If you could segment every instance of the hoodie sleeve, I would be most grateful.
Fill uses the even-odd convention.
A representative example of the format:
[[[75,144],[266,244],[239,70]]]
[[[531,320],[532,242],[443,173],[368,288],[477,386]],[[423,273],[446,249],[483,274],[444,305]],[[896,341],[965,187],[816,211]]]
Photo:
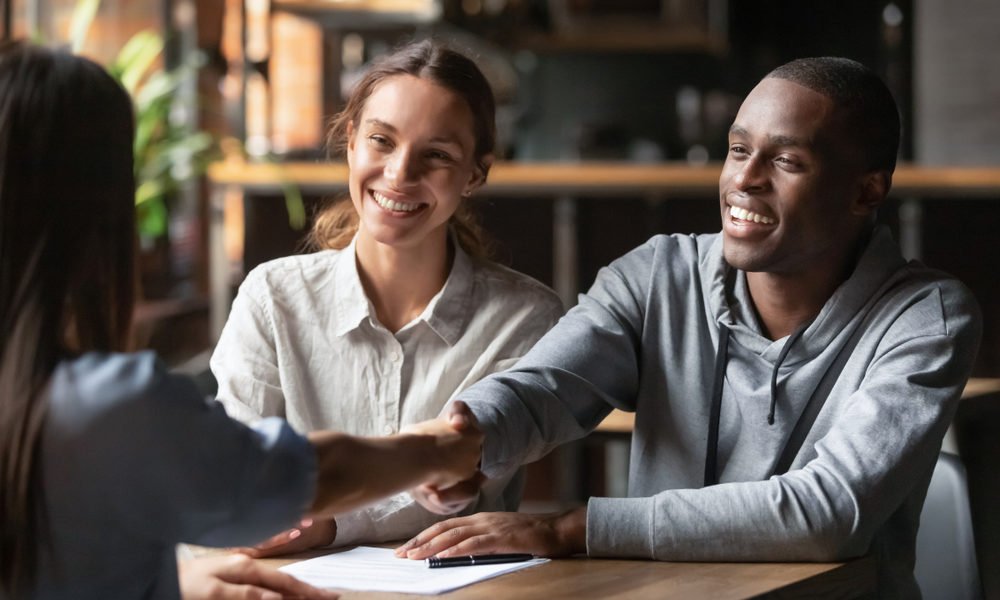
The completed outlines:
[[[639,373],[639,348],[647,283],[653,255],[653,244],[649,243],[631,252],[600,271],[590,292],[580,295],[579,301],[513,368],[480,381],[458,396],[469,404],[486,434],[482,469],[488,477],[500,477],[523,464],[538,459],[560,444],[583,437],[600,423],[612,408],[634,411]]]
[[[802,453],[810,457],[786,473],[763,481],[728,483],[700,489],[667,490],[651,497],[622,499],[594,498],[589,501],[587,531],[588,552],[594,556],[622,556],[685,561],[838,560],[864,554],[881,528],[891,519],[918,519],[927,484],[944,435],[976,356],[981,327],[979,312],[970,295],[960,285],[944,281],[937,289],[906,309],[883,332],[859,386],[841,402],[829,403],[817,422],[825,432]]]

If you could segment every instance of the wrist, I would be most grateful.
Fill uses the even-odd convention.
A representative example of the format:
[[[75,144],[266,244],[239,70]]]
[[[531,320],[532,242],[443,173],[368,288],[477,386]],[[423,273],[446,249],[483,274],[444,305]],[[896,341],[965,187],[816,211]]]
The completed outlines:
[[[554,526],[557,540],[563,555],[587,554],[586,535],[587,507],[583,506],[565,512],[556,516]]]

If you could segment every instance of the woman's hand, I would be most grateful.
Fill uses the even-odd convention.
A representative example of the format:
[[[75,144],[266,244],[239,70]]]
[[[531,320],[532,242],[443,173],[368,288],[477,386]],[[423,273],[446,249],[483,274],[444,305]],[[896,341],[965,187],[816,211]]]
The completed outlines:
[[[513,552],[555,557],[586,552],[586,507],[563,513],[536,515],[503,512],[479,514],[451,519],[435,524],[395,550],[396,556],[414,559],[421,559],[433,556],[443,557]]]
[[[236,550],[253,558],[261,558],[279,556],[298,553],[315,548],[327,546],[334,542],[337,532],[337,525],[335,519],[318,519],[304,518],[298,527],[280,533],[254,547],[240,548]]]
[[[442,417],[410,426],[398,435],[382,437],[360,437],[333,431],[318,431],[307,434],[317,455],[317,489],[310,511],[315,517],[328,518],[350,511],[398,492],[424,485],[441,490],[446,490],[466,481],[474,481],[478,471],[483,437],[475,423],[475,418],[463,402],[455,401]],[[470,502],[475,494],[467,491],[472,487],[478,488],[478,482],[473,485],[466,483],[461,489]]]
[[[181,595],[184,600],[280,600],[287,597],[308,600],[336,600],[339,594],[313,587],[287,574],[264,566],[243,554],[224,554],[207,556],[177,561]]]

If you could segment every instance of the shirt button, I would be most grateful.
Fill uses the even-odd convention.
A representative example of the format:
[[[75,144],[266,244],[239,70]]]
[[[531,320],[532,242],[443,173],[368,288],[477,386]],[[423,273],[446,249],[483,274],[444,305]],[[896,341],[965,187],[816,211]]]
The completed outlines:
[[[386,424],[383,428],[383,433],[386,435],[390,435],[394,433],[394,429],[392,425]]]
[[[389,357],[392,362],[396,362],[400,360],[400,354],[394,351],[389,354]]]

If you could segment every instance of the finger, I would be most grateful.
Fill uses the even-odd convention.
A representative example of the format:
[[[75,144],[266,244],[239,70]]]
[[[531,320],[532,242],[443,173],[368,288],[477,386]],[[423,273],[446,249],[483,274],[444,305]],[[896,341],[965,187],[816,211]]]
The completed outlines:
[[[405,556],[407,551],[416,547],[424,544],[430,540],[446,532],[453,527],[461,526],[467,522],[468,517],[459,517],[437,523],[427,528],[396,549],[394,554],[398,557]]]
[[[225,584],[213,590],[213,600],[282,600],[282,594],[265,588],[247,584]]]
[[[446,549],[437,552],[434,556],[443,557],[492,554],[506,552],[527,552],[526,548],[516,548],[510,541],[491,533],[472,535]]]
[[[314,587],[288,574],[271,568],[261,567],[254,572],[256,586],[279,593],[279,597],[288,596],[312,600],[329,600],[333,598],[339,598],[339,594]]]
[[[315,545],[308,537],[299,537],[286,543],[266,547],[258,547],[254,549],[255,553],[251,556],[254,558],[266,558],[297,553],[311,548]]]
[[[299,529],[292,529],[278,534],[256,545],[255,548],[259,550],[266,550],[285,545],[300,537],[303,532]]]
[[[479,492],[482,484],[486,479],[482,473],[477,471],[473,477],[446,488],[440,488],[435,490],[436,495],[439,502],[444,505],[466,505],[470,502],[475,499]]]
[[[417,503],[430,512],[440,515],[449,515],[453,513],[448,506],[439,501],[437,488],[429,484],[425,484],[410,491],[410,494]]]
[[[459,511],[469,503],[467,502],[456,503],[455,501],[444,501],[438,492],[432,492],[427,497],[426,502],[422,504],[427,510],[437,515],[446,516],[452,515]]]
[[[456,400],[448,405],[448,409],[446,415],[448,421],[456,430],[461,431],[471,427],[476,427],[477,423],[473,414],[465,402],[461,400]]]
[[[423,543],[412,548],[406,552],[406,557],[410,559],[421,559],[433,556],[445,556],[444,552],[451,548],[462,545],[466,540],[484,535],[489,532],[483,531],[476,527],[468,526],[458,526],[449,529]]]

